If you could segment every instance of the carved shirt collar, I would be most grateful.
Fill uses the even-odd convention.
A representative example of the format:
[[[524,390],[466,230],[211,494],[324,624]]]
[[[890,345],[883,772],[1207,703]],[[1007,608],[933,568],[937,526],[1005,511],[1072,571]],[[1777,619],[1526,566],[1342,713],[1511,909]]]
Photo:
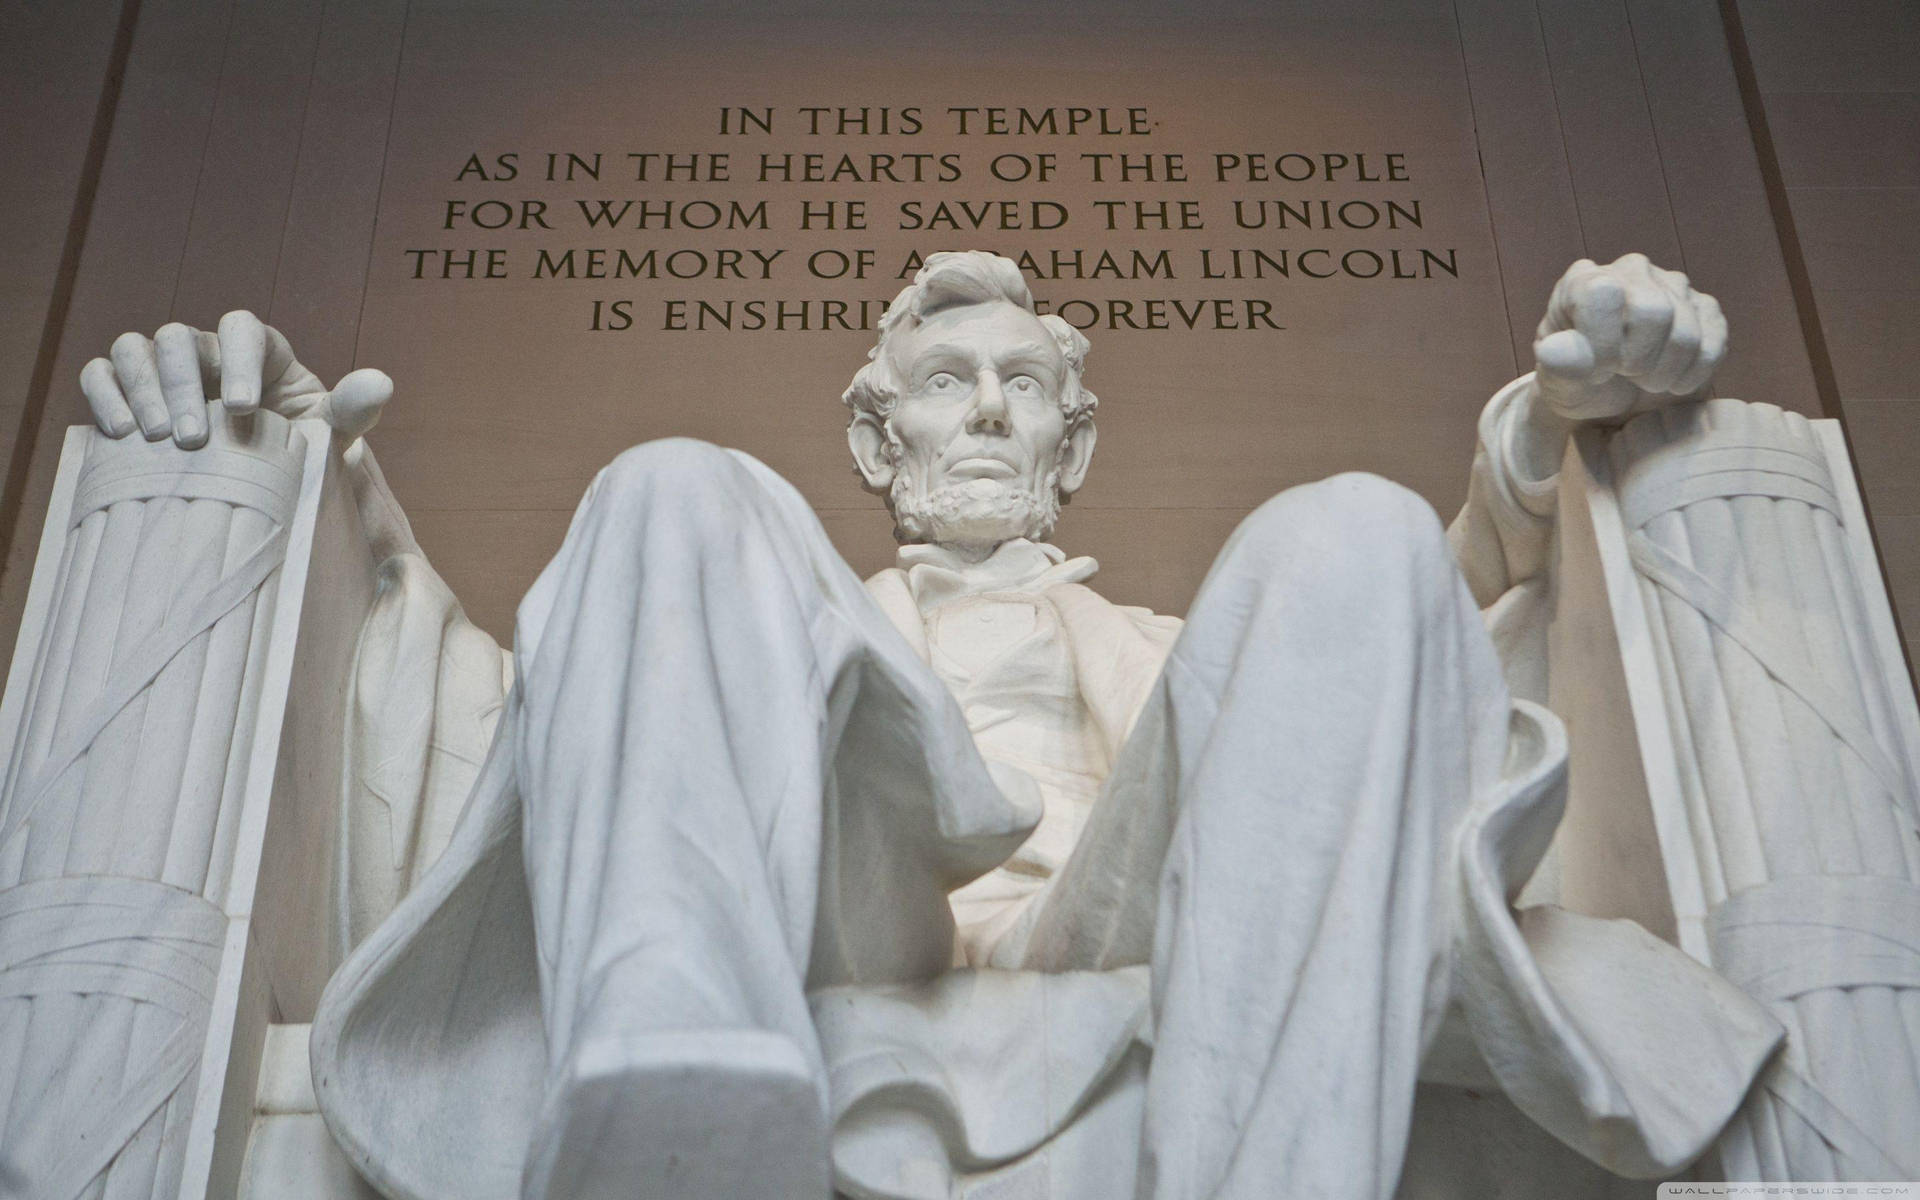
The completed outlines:
[[[1097,562],[1089,556],[1069,558],[1056,546],[1022,538],[1005,541],[983,560],[971,563],[949,549],[934,544],[918,543],[901,546],[897,559],[915,603],[923,613],[960,598],[985,593],[1038,593],[1056,585],[1083,581],[1097,571]]]

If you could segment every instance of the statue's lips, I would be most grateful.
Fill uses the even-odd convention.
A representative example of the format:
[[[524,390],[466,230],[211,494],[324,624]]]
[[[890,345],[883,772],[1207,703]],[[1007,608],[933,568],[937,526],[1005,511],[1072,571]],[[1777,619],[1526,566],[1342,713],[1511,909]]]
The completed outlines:
[[[970,457],[961,460],[947,469],[946,473],[949,477],[965,479],[978,478],[1011,479],[1019,474],[1014,466],[998,459],[983,457]]]

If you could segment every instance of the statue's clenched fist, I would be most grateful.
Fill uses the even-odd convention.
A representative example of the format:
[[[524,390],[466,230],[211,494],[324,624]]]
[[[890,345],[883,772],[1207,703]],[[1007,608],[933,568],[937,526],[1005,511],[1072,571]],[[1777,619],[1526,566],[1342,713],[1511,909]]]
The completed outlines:
[[[217,391],[228,414],[241,415],[262,407],[289,418],[318,417],[343,436],[356,436],[373,427],[392,392],[392,381],[379,370],[361,369],[348,374],[331,390],[297,361],[285,337],[249,312],[235,311],[223,317],[215,334],[173,322],[160,328],[151,339],[130,331],[114,341],[109,356],[91,360],[81,372],[80,383],[98,427],[112,438],[125,437],[137,428],[149,442],[171,437],[183,448],[196,449],[209,440],[207,393]]]
[[[1571,421],[1611,421],[1663,403],[1703,397],[1727,349],[1727,323],[1715,298],[1694,290],[1685,274],[1656,267],[1642,254],[1628,254],[1605,266],[1584,259],[1572,265],[1557,283],[1534,343],[1538,392],[1551,411]]]

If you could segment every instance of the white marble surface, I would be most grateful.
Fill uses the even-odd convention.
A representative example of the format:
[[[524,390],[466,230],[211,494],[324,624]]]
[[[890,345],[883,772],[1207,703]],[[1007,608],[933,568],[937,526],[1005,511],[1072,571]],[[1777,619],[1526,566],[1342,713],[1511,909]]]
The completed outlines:
[[[1605,830],[1562,842],[1538,874],[1564,805],[1566,733],[1542,703],[1570,685],[1554,614],[1572,612],[1556,523],[1570,432],[1648,423],[1702,395],[1727,345],[1718,305],[1640,257],[1572,267],[1550,298],[1532,373],[1488,403],[1467,506],[1446,533],[1419,500],[1380,479],[1347,475],[1283,494],[1254,514],[1225,548],[1185,623],[1112,604],[1086,585],[1095,567],[1046,543],[1059,503],[1085,479],[1095,441],[1084,337],[1032,308],[1012,263],[972,254],[937,258],[891,310],[872,360],[848,389],[850,446],[867,487],[886,496],[903,546],[897,567],[859,584],[794,491],[753,459],[693,442],[656,442],[625,453],[595,480],[559,553],[522,605],[511,659],[468,622],[417,548],[364,442],[344,464],[380,582],[351,667],[338,913],[351,955],[319,1006],[311,1048],[317,1103],[354,1166],[389,1196],[805,1195],[920,1196],[1391,1196],[1400,1185],[1418,1081],[1487,1090],[1611,1172],[1657,1178],[1711,1146],[1788,1025],[1800,1039],[1844,1016],[1765,1008],[1642,927],[1529,904],[1577,890]],[[129,335],[84,381],[103,429],[197,445],[202,390],[364,431],[391,389],[376,372],[321,389],[275,333],[240,313],[214,334]],[[1645,681],[1644,647],[1616,639],[1594,666]],[[1682,727],[1649,730],[1631,687],[1616,708],[1641,746]],[[1683,489],[1723,470],[1688,450],[1668,471]],[[1639,848],[1673,871],[1687,850],[1662,835]],[[255,1164],[300,1161],[267,1135],[255,1132]],[[1911,774],[1873,810],[1911,813]],[[1753,1168],[1798,1173],[1810,1149]],[[1866,1044],[1902,1031],[1871,1011]],[[1868,605],[1837,629],[1877,628]],[[1903,1127],[1882,1115],[1870,1147]]]
[[[325,684],[340,678],[364,609],[367,551],[334,464],[327,425],[264,415],[240,424],[209,422],[198,398],[206,445],[192,449],[71,434],[0,719],[0,744],[7,754],[0,876],[0,976],[0,1075],[9,1094],[34,1100],[6,1105],[0,1169],[9,1189],[31,1196],[230,1194],[236,1185],[261,1044],[271,1012],[309,1013],[334,959],[324,916],[342,717]]]
[[[1277,1176],[1355,1196],[1393,1192],[1422,1049],[1460,1009],[1453,1070],[1494,1076],[1561,1136],[1635,1174],[1673,1170],[1706,1147],[1777,1034],[1759,1010],[1652,938],[1564,917],[1531,922],[1538,952],[1505,910],[1553,830],[1560,741],[1551,715],[1520,707],[1512,745],[1497,662],[1424,507],[1376,480],[1342,479],[1278,499],[1235,538],[1189,617],[1185,667],[1162,674],[1176,623],[1115,607],[1083,585],[1092,568],[1044,545],[1056,497],[1083,479],[1093,442],[1081,338],[1026,314],[1017,272],[977,258],[942,264],[898,305],[881,347],[849,391],[851,444],[866,483],[893,502],[903,560],[858,593],[798,499],[754,462],[690,443],[641,447],[604,472],[521,615],[510,722],[448,856],[337,979],[316,1033],[323,1101],[349,1149],[395,1194],[425,1194],[444,1169],[475,1194],[515,1194],[527,1158],[527,1194],[600,1195],[683,1160],[685,1141],[644,1132],[770,1122],[727,1097],[791,1095],[789,1115],[749,1158],[719,1151],[708,1189],[790,1188],[831,1150],[835,1185],[856,1195],[932,1195],[1044,1160],[1055,1196],[1110,1194],[1136,1177],[1079,1147],[1138,1121],[1143,1195],[1268,1193]],[[1699,388],[1725,341],[1712,303],[1640,260],[1573,271],[1549,313],[1541,389],[1523,381],[1492,406],[1477,496],[1454,541],[1489,601],[1545,569],[1554,465],[1573,420],[1615,417],[1648,394],[1612,381],[1624,369],[1659,391]],[[398,1080],[437,1078],[432,1052],[397,1066],[420,998],[452,985],[431,947],[518,920],[511,942],[560,947],[524,964],[514,1028],[545,1027],[544,1045],[498,1046],[493,1105],[444,1126],[486,1130],[487,1143],[398,1148],[372,1117],[425,1102]],[[526,913],[469,883],[515,870],[514,833],[524,829]],[[1317,1061],[1374,1084],[1355,1092],[1288,1087]],[[936,829],[917,833],[888,791],[931,794]],[[611,1127],[631,1157],[591,1162],[581,1139]],[[1370,714],[1382,688],[1413,706],[1381,731]],[[1589,990],[1569,1000],[1538,974],[1544,962]],[[1328,939],[1309,914],[1332,906],[1350,932]],[[976,875],[955,897],[960,937],[936,895]],[[498,997],[473,997],[472,1020],[497,1019]],[[906,721],[920,750],[882,749]],[[1154,1048],[1142,1071],[1122,1051],[1145,1038]],[[1686,1095],[1673,1089],[1675,1056],[1693,1065]],[[1412,764],[1385,780],[1367,776],[1376,761]],[[707,1071],[685,1061],[686,1045],[708,1047]]]
[[[1592,780],[1575,791],[1562,835],[1565,901],[1649,921],[1643,893],[1660,894],[1665,927],[1679,944],[1764,1002],[1789,1031],[1788,1041],[1719,1145],[1721,1167],[1734,1179],[1905,1179],[1919,1172],[1920,1082],[1912,1033],[1920,966],[1911,950],[1920,915],[1920,829],[1914,810],[1920,726],[1839,428],[1766,405],[1720,399],[1636,417],[1608,440],[1583,433],[1568,469],[1589,525],[1566,541],[1563,570],[1580,572],[1606,593],[1625,701],[1610,715],[1569,687],[1566,706]],[[1574,635],[1561,637],[1567,668],[1592,678],[1604,653]],[[1619,800],[1645,797],[1637,815]]]

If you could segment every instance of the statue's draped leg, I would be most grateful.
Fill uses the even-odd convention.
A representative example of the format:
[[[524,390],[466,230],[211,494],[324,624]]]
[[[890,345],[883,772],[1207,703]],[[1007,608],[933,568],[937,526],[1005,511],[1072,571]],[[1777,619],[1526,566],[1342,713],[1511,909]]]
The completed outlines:
[[[356,1164],[393,1197],[511,1197],[554,1190],[592,1191],[577,1165],[605,1166],[623,1195],[650,1179],[676,1197],[826,1194],[824,1137],[795,1169],[761,1171],[775,1151],[764,1124],[801,1114],[824,1134],[824,1078],[804,993],[809,986],[920,982],[948,966],[953,932],[945,892],[1003,860],[1038,816],[1006,801],[991,782],[955,703],[839,559],[800,495],[752,458],[678,439],[626,452],[596,478],[560,551],[521,604],[516,631],[517,680],[492,749],[444,855],[337,973],[315,1019],[315,1086],[332,1131]],[[665,1138],[673,1169],[627,1171]],[[711,1117],[700,1130],[675,1131],[673,1124]]]
[[[523,604],[516,645],[521,671],[512,731],[550,1064],[545,1110],[529,1156],[528,1193],[596,1194],[579,1173],[627,1165],[645,1172],[652,1150],[634,1144],[646,1132],[681,1163],[675,1194],[794,1195],[808,1186],[792,1171],[817,1166],[824,1195],[825,1076],[805,994],[806,984],[909,982],[933,977],[950,963],[952,931],[946,889],[998,864],[1032,823],[993,788],[951,697],[915,657],[834,552],[801,497],[757,462],[700,444],[676,440],[636,448],[601,473],[563,547]],[[782,1151],[775,1105],[811,1102],[812,1126]],[[680,1133],[714,1135],[722,1125],[753,1139],[716,1141],[709,1179]]]
[[[1140,1195],[1156,1197],[1390,1196],[1404,1149],[1423,1037],[1446,1002],[1453,836],[1474,795],[1500,778],[1510,707],[1498,664],[1431,510],[1414,494],[1371,477],[1343,476],[1280,495],[1247,520],[1226,547],[1199,593],[1156,696],[1135,731],[1128,756],[1149,753],[1166,764],[1179,799],[1161,877],[1151,952],[1155,986],[1155,1053],[1149,1077]]]
[[[337,1139],[390,1196],[515,1196],[528,1160],[534,1196],[568,1164],[610,1165],[619,1183],[668,1178],[678,1195],[823,1192],[824,1145],[788,1174],[770,1172],[764,1110],[822,1115],[822,1042],[833,1065],[835,1176],[856,1195],[945,1195],[956,1175],[1035,1165],[1054,1194],[1113,1195],[1125,1188],[1074,1192],[1080,1115],[1121,1113],[1137,1102],[1140,968],[1150,969],[1155,1014],[1140,1158],[1142,1196],[1385,1199],[1400,1172],[1417,1075],[1448,1010],[1464,1008],[1473,1046],[1513,1051],[1466,1064],[1583,1154],[1648,1175],[1690,1160],[1730,1113],[1779,1031],[1756,1006],[1638,929],[1561,914],[1516,924],[1509,907],[1555,825],[1565,742],[1549,713],[1509,703],[1494,653],[1430,510],[1405,489],[1355,475],[1288,492],[1251,516],[1218,561],[1075,852],[1020,935],[993,949],[995,971],[941,973],[952,947],[945,891],[1005,858],[1034,819],[995,791],[953,700],[842,565],[799,496],[751,458],[674,441],[629,451],[603,473],[519,614],[517,683],[493,751],[444,857],[337,974],[314,1025],[315,1086]],[[668,1150],[712,1146],[720,1170],[746,1171],[712,1186],[632,1168],[631,1146],[693,1124]],[[1112,646],[1084,588],[1053,590],[1083,681]],[[1646,1063],[1678,1045],[1691,1066],[1677,1082]],[[1022,1072],[1046,1079],[1040,1098],[1002,1085]],[[1121,1147],[1107,1120],[1096,1125],[1105,1164]],[[427,1143],[408,1128],[460,1131]]]
[[[1288,492],[1253,514],[1223,551],[1118,762],[1107,794],[1021,948],[1021,966],[1058,971],[1152,963],[1155,1025],[1139,1180],[1142,1197],[1385,1197],[1394,1193],[1417,1081],[1444,1032],[1449,1063],[1483,1089],[1500,1089],[1560,1138],[1611,1169],[1643,1176],[1667,1173],[1696,1156],[1731,1112],[1779,1029],[1741,995],[1636,927],[1542,909],[1517,922],[1509,906],[1538,861],[1558,820],[1566,742],[1557,721],[1535,705],[1510,705],[1494,652],[1429,509],[1414,495],[1375,478],[1345,476]]]

